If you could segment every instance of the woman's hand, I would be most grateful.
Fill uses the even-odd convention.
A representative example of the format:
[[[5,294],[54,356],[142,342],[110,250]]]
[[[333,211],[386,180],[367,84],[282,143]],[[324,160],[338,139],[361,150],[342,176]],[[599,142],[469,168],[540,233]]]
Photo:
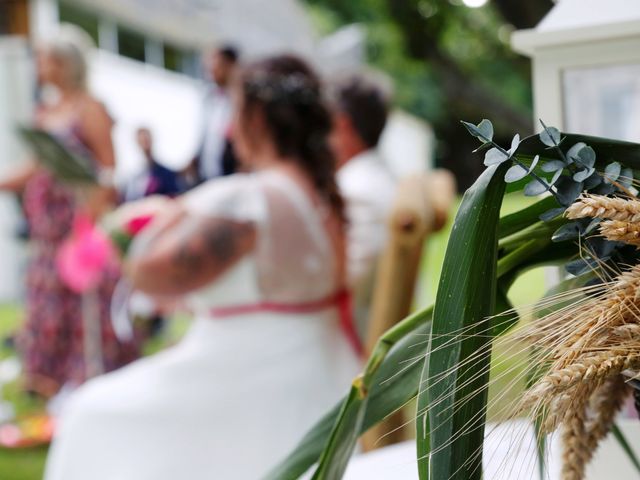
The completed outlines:
[[[133,202],[128,202],[118,208],[103,218],[102,225],[108,232],[119,231],[128,231],[128,227],[137,219],[144,218],[156,219],[164,213],[174,210],[176,207],[176,201],[162,195],[155,195]]]
[[[31,160],[22,164],[12,167],[11,172],[0,177],[0,190],[17,193],[22,192],[28,182],[38,170],[38,166],[36,162]]]

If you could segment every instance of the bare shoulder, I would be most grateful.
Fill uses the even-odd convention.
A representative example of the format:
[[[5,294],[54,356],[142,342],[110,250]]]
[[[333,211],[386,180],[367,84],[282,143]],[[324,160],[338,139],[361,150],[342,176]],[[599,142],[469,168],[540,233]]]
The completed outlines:
[[[87,94],[82,97],[81,102],[80,114],[86,119],[101,120],[106,120],[111,121],[111,117],[109,114],[105,104],[96,98],[88,94]]]

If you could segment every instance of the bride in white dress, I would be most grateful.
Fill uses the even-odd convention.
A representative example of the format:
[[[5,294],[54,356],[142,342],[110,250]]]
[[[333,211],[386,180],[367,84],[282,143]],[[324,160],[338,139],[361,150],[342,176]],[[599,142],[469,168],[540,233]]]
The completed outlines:
[[[208,182],[180,199],[163,203],[151,225],[137,238],[126,266],[135,287],[152,295],[180,296],[194,314],[194,324],[178,346],[87,383],[75,393],[64,413],[48,459],[46,480],[141,480],[258,479],[291,450],[312,424],[344,394],[360,365],[347,324],[339,314],[348,310],[343,289],[345,267],[341,205],[333,177],[333,162],[325,143],[331,120],[320,99],[319,81],[306,65],[295,58],[282,55],[249,66],[237,80],[234,142],[250,173],[243,173]]]

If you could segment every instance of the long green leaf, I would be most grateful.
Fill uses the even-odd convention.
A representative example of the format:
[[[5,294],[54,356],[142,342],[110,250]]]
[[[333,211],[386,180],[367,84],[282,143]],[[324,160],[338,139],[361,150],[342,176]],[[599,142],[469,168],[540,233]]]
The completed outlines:
[[[520,231],[529,226],[538,222],[541,214],[553,208],[559,207],[556,200],[553,196],[549,196],[521,210],[500,218],[498,230],[499,234],[499,238],[503,238]]]
[[[430,327],[430,321],[433,309],[430,307],[409,317],[396,326],[402,328],[402,324],[413,325],[390,350],[371,379],[371,386],[368,393],[369,397],[364,416],[359,432],[361,434],[416,397],[422,368],[422,359],[426,353],[427,344],[426,340]],[[298,478],[317,462],[326,446],[347,396],[323,417],[306,435],[292,453],[266,475],[265,480],[293,480]]]
[[[482,451],[486,410],[491,342],[488,338],[490,327],[489,316],[493,314],[496,290],[497,248],[497,228],[500,208],[505,189],[504,174],[509,165],[507,161],[501,165],[487,168],[465,195],[455,220],[444,262],[435,305],[426,381],[428,387],[418,395],[417,448],[420,479],[474,480],[482,478]],[[428,431],[424,430],[427,424],[423,417],[429,412]]]
[[[363,433],[402,406],[416,397],[423,367],[423,362],[418,360],[426,356],[426,339],[430,329],[430,319],[434,311],[432,307],[403,320],[398,326],[407,323],[416,325],[393,347],[380,366],[371,382],[370,396],[360,433]],[[270,480],[281,479],[292,480],[300,476],[318,461],[327,443],[346,397],[324,416],[307,434],[292,453],[269,473],[266,478]],[[556,261],[565,261],[568,256],[575,254],[575,247],[568,242],[557,244],[550,244],[543,252],[533,247],[522,257],[522,263],[514,265],[510,258],[501,259],[498,263],[498,270],[504,274],[504,284],[508,285],[511,277],[516,276],[529,268]],[[508,308],[507,299],[503,298],[496,305],[495,313],[500,313]],[[502,333],[505,327],[495,326],[493,332]],[[512,327],[510,322],[507,327]]]
[[[353,383],[349,394],[344,402],[329,439],[328,443],[320,457],[319,464],[312,478],[314,480],[328,480],[339,479],[343,476],[352,453],[361,429],[368,400],[362,377],[358,377]]]

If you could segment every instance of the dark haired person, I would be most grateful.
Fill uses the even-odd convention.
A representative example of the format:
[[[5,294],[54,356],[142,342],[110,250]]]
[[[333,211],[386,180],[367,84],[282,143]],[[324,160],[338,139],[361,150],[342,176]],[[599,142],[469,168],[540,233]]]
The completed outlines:
[[[356,292],[355,306],[359,317],[366,315],[375,264],[386,240],[386,222],[395,194],[395,180],[378,154],[377,146],[386,123],[389,106],[389,96],[376,79],[362,74],[354,74],[338,79],[332,84],[331,99],[333,114],[333,128],[331,136],[331,144],[337,159],[337,182],[345,203],[345,209],[348,222],[347,236],[348,248],[348,276],[350,285]]]
[[[252,173],[239,173],[207,182],[182,197],[158,204],[156,217],[134,244],[125,266],[134,287],[148,294],[181,298],[197,319],[181,343],[166,352],[136,362],[116,375],[106,375],[87,384],[70,400],[52,447],[45,479],[50,480],[94,480],[257,479],[292,449],[312,425],[340,398],[361,365],[357,354],[343,328],[346,274],[343,205],[334,178],[334,160],[327,142],[332,120],[321,98],[318,78],[303,61],[291,56],[278,56],[250,65],[239,75],[234,91],[235,106],[234,141],[244,165]],[[139,209],[149,211],[149,201]]]
[[[125,193],[125,201],[134,201],[152,195],[176,196],[180,191],[177,173],[157,161],[153,151],[153,137],[151,131],[145,127],[141,127],[136,130],[136,141],[145,159],[145,165],[143,171],[136,175],[127,186]]]
[[[238,49],[230,45],[225,45],[208,52],[203,58],[203,65],[206,77],[211,82],[203,102],[201,140],[198,152],[185,173],[185,186],[192,186],[217,177],[231,174],[235,172],[237,167],[237,161],[234,153],[231,135],[232,104],[229,91],[232,78],[238,67],[239,59]]]

